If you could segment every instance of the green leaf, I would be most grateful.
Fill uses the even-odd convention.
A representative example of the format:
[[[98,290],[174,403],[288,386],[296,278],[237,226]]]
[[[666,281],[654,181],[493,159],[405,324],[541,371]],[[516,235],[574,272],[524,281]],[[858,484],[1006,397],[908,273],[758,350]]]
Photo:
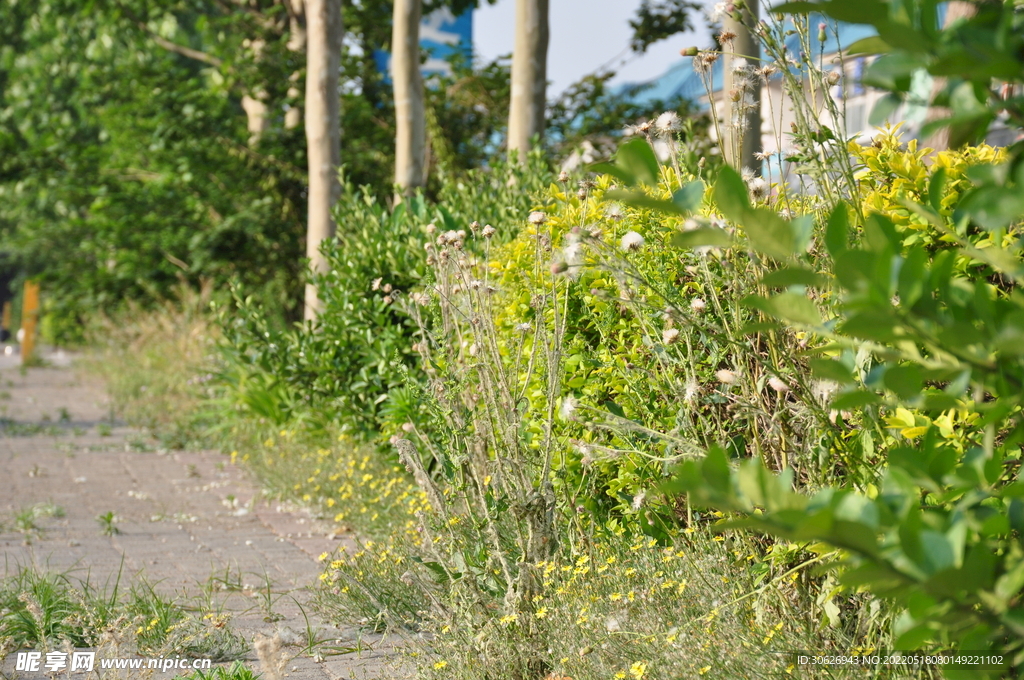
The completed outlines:
[[[619,190],[608,191],[605,195],[608,199],[622,202],[622,203],[633,207],[650,209],[658,212],[676,215],[683,215],[684,213],[674,202],[666,200],[657,199],[638,191]]]
[[[616,165],[635,178],[635,183],[647,184],[653,186],[657,184],[660,173],[660,165],[651,146],[645,139],[635,138],[619,146],[616,156]]]
[[[947,173],[945,167],[940,167],[932,176],[929,180],[927,199],[928,203],[937,213],[941,213],[942,209],[941,201],[942,201],[947,178]]]
[[[827,359],[812,359],[809,363],[813,375],[816,377],[834,381],[840,383],[853,383],[854,379],[850,369],[839,361]]]
[[[921,649],[935,637],[935,630],[927,623],[921,623],[911,628],[900,635],[895,642],[893,647],[897,650],[917,650]]]
[[[873,36],[853,42],[846,50],[847,54],[851,56],[856,55],[872,55],[886,53],[892,49],[887,43],[878,36]]]
[[[692,230],[674,233],[670,241],[672,245],[679,248],[716,247],[727,247],[733,245],[733,239],[728,233],[721,229],[713,227],[704,227]]]
[[[769,273],[762,278],[761,283],[766,286],[771,287],[779,287],[784,288],[795,285],[801,285],[815,287],[821,287],[827,282],[823,276],[809,269],[793,266],[795,267],[785,267]]]
[[[744,304],[762,311],[771,316],[799,324],[814,326],[819,326],[823,322],[814,303],[805,296],[797,293],[785,292],[770,298],[765,298],[758,296],[749,296],[743,300]]]
[[[888,368],[883,375],[883,383],[902,399],[907,400],[919,395],[923,385],[924,377],[921,367],[916,364],[907,364]]]
[[[873,107],[869,116],[869,125],[877,127],[883,125],[887,122],[892,122],[890,118],[902,102],[902,97],[896,94],[888,93],[877,100]]]
[[[748,191],[745,183],[739,173],[729,166],[723,166],[720,170],[713,190],[715,204],[725,217],[735,222],[741,222],[750,210]]]
[[[849,229],[849,222],[848,207],[845,202],[839,201],[835,207],[829,217],[825,233],[825,243],[829,252],[834,258],[840,253],[847,249]]]
[[[597,174],[605,174],[614,177],[627,186],[634,186],[637,182],[636,176],[631,172],[620,166],[606,162],[595,164],[588,169]]]
[[[897,289],[899,293],[901,306],[908,308],[912,307],[918,301],[922,294],[927,281],[926,270],[928,259],[928,254],[922,247],[915,247],[909,251],[900,268]]]
[[[754,249],[762,253],[778,259],[787,259],[797,251],[796,244],[796,239],[791,225],[780,217],[773,210],[765,209],[753,209],[747,211],[746,215],[739,222],[747,234]]]
[[[867,405],[878,403],[882,400],[876,393],[865,390],[854,390],[840,393],[831,403],[831,408],[838,410],[848,410],[857,409]]]
[[[675,192],[672,198],[672,202],[681,210],[687,213],[697,212],[702,205],[706,187],[702,180],[694,180]]]

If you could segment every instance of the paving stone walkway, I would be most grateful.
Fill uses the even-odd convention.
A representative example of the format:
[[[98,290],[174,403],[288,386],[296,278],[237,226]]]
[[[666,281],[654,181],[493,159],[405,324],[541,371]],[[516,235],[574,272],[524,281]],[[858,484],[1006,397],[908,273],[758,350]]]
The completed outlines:
[[[315,583],[321,569],[315,557],[347,540],[302,511],[264,500],[247,476],[216,451],[170,452],[157,450],[144,434],[111,420],[109,401],[100,384],[77,373],[64,355],[50,355],[50,367],[21,370],[16,357],[0,356],[0,561],[0,576],[28,565],[41,569],[67,573],[96,585],[114,582],[120,570],[122,582],[146,580],[167,596],[196,597],[207,583],[230,582],[237,586],[218,595],[232,615],[229,625],[251,643],[256,636],[278,637],[294,655],[305,643],[307,614],[322,640],[361,651],[318,659],[302,654],[287,662],[283,675],[295,679],[401,678],[407,676],[387,660],[395,658],[392,641],[351,628],[339,629],[320,625],[310,608],[308,586]],[[16,530],[13,520],[18,512],[46,502],[62,508],[64,516],[37,519],[40,530],[29,536]],[[0,666],[0,678],[45,677],[43,673],[17,673],[12,656]],[[117,533],[105,536],[97,516],[113,512]],[[259,590],[271,583],[270,613]],[[246,658],[256,668],[256,656],[251,650]]]

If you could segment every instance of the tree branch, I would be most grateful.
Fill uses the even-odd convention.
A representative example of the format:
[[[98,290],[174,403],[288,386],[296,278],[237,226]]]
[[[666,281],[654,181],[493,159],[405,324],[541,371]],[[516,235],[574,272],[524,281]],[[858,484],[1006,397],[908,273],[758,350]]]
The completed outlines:
[[[183,46],[166,39],[150,30],[144,24],[140,24],[140,28],[146,31],[157,45],[167,50],[201,62],[206,63],[215,67],[219,67],[223,64],[222,60],[206,53]]]

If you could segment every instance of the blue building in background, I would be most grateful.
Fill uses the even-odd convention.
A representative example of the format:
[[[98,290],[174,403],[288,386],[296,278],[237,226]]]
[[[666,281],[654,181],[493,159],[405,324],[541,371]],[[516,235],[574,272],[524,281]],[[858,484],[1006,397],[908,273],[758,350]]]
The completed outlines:
[[[473,44],[473,10],[468,10],[457,17],[448,9],[440,9],[422,18],[420,26],[420,46],[428,56],[421,70],[425,77],[432,75],[451,75],[450,59],[456,54],[460,53],[471,59]],[[386,74],[389,81],[391,54],[379,49],[374,55],[379,69]]]

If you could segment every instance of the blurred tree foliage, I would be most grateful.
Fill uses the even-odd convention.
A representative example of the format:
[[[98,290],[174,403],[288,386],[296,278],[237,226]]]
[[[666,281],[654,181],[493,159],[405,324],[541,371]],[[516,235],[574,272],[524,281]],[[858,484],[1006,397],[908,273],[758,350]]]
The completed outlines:
[[[193,285],[206,278],[222,290],[233,279],[281,318],[297,317],[303,273],[306,165],[304,129],[286,124],[287,111],[300,105],[305,55],[291,43],[296,22],[287,0],[4,0],[0,5],[0,248],[22,275],[38,276],[66,337],[94,310],[111,311],[129,300],[148,302],[168,296],[181,280]],[[380,197],[391,196],[394,143],[394,120],[391,86],[379,69],[376,51],[390,48],[390,0],[342,1],[346,35],[342,66],[342,159],[348,180]],[[427,197],[438,195],[443,182],[486,164],[503,147],[509,97],[508,59],[475,66],[468,57],[454,61],[451,75],[428,79],[428,119],[431,182]],[[659,112],[665,103],[627,104],[601,76],[587,79],[551,107],[553,130],[546,148],[552,158],[565,156],[588,136],[614,136],[627,124]],[[242,103],[248,97],[266,105],[260,134],[251,135]],[[425,1],[424,12],[446,6],[456,13],[477,4],[477,0]]]

